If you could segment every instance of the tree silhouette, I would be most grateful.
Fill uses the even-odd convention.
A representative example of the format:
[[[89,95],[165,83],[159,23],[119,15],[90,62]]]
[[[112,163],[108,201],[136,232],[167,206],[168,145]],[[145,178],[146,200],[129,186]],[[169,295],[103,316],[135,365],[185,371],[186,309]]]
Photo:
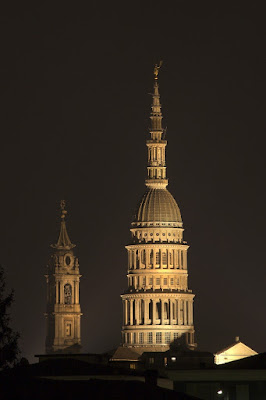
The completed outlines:
[[[0,369],[8,367],[12,367],[18,360],[20,352],[18,345],[19,334],[13,330],[10,326],[10,315],[9,310],[14,300],[14,293],[13,289],[9,294],[6,295],[6,279],[3,267],[0,265]]]

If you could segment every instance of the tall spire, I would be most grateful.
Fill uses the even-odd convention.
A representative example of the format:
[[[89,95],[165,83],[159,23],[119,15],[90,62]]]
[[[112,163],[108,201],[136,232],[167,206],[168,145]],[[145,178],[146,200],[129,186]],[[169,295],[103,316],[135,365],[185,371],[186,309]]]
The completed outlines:
[[[160,65],[156,64],[154,68],[154,92],[152,96],[153,96],[152,111],[150,116],[151,122],[151,128],[150,132],[151,134],[151,138],[155,140],[161,139],[162,133],[163,133],[162,124],[162,118],[163,118],[161,110],[160,99],[158,81],[158,76],[162,63],[162,61],[160,61]]]
[[[168,181],[166,177],[165,148],[168,142],[162,138],[163,136],[164,130],[162,126],[162,118],[163,118],[161,110],[160,98],[158,80],[158,76],[162,63],[160,60],[160,65],[156,64],[154,68],[154,91],[152,95],[152,102],[150,118],[151,119],[150,138],[146,143],[148,148],[148,178],[146,181],[146,186],[153,189],[160,188],[164,189],[168,185]]]
[[[126,247],[128,254],[128,287],[122,295],[123,305],[123,326],[122,330],[123,346],[138,353],[157,351],[162,352],[168,350],[171,343],[181,339],[180,343],[186,343],[191,350],[195,347],[193,317],[193,301],[194,295],[188,287],[187,252],[189,247],[183,240],[183,225],[180,210],[174,198],[166,188],[168,181],[166,177],[165,148],[167,143],[164,139],[158,80],[158,75],[161,63],[154,68],[154,91],[152,95],[150,138],[146,142],[148,150],[148,177],[146,181],[147,188],[139,204],[130,228],[132,240]],[[121,360],[121,354],[118,350],[111,360],[117,361]],[[127,350],[123,355],[127,356]]]
[[[65,218],[67,214],[67,212],[65,208],[66,207],[66,203],[65,200],[61,200],[60,204],[61,212],[61,225],[59,237],[57,243],[54,245],[52,245],[53,248],[60,249],[71,249],[75,247],[75,245],[71,243],[70,239],[67,232]]]

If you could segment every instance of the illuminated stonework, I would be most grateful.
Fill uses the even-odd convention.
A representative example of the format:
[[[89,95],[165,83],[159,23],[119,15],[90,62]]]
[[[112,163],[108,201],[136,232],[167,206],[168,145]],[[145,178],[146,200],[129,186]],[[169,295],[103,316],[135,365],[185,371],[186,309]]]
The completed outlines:
[[[157,351],[166,350],[170,343],[180,338],[184,338],[189,348],[194,349],[193,302],[194,295],[188,288],[187,251],[189,247],[183,240],[183,225],[180,210],[174,198],[167,189],[168,181],[166,174],[165,149],[167,142],[164,138],[164,130],[162,126],[162,117],[159,90],[157,78],[158,74],[158,69],[155,75],[151,120],[150,139],[146,142],[148,149],[148,176],[146,182],[147,189],[139,205],[131,227],[132,241],[126,248],[128,252],[128,288],[122,296],[123,306],[123,323],[122,334],[123,346],[130,347],[141,352],[150,350]]]
[[[214,361],[216,365],[224,364],[229,362],[238,360],[243,358],[250,357],[254,355],[257,355],[258,353],[240,341],[239,337],[235,337],[235,343],[221,350],[214,354]]]
[[[81,310],[79,300],[79,286],[80,278],[78,258],[74,254],[73,249],[75,245],[71,243],[66,229],[65,218],[67,212],[65,209],[65,202],[61,201],[61,227],[59,237],[57,244],[50,246],[55,249],[48,266],[47,276],[45,275],[47,283],[47,311],[45,315],[47,323],[46,348],[46,353],[61,352],[78,352],[81,343],[80,324]]]

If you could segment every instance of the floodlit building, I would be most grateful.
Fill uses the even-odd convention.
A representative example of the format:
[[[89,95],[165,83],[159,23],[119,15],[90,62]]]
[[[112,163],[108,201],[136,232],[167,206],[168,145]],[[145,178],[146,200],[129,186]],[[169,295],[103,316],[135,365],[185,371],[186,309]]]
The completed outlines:
[[[73,248],[76,246],[71,243],[67,232],[65,219],[67,212],[65,209],[65,202],[61,200],[61,225],[59,237],[57,243],[51,246],[54,250],[47,268],[46,280],[47,284],[47,310],[45,315],[47,324],[46,341],[45,345],[47,354],[55,352],[78,352],[81,344],[80,323],[81,311],[79,297],[79,288],[80,276],[78,259],[74,254]]]
[[[248,357],[255,355],[259,354],[258,353],[243,343],[241,342],[239,337],[235,337],[235,343],[234,343],[227,347],[221,350],[214,354],[215,358],[214,359],[215,364],[224,364],[229,362],[238,360],[243,358]]]
[[[167,189],[168,181],[166,173],[166,160],[165,153],[167,142],[164,137],[165,131],[162,126],[162,117],[158,80],[158,74],[160,66],[156,66],[154,72],[154,88],[150,119],[151,121],[150,136],[146,143],[148,150],[147,178],[145,183],[147,188],[139,204],[130,228],[132,236],[131,243],[126,246],[128,254],[128,289],[122,294],[123,310],[123,320],[122,335],[123,347],[131,348],[138,353],[145,351],[164,351],[168,349],[171,342],[182,338],[190,349],[195,348],[193,317],[193,302],[194,296],[188,286],[187,252],[189,247],[183,239],[183,224],[179,208],[174,198]]]

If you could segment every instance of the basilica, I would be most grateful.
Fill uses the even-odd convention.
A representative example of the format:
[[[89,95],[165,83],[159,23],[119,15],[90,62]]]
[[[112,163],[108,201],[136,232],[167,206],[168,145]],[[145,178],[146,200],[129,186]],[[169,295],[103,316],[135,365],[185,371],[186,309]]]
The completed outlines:
[[[134,389],[138,380],[142,380],[148,389],[156,385],[169,390],[185,393],[189,400],[191,395],[208,400],[216,398],[257,399],[265,397],[265,353],[259,354],[242,342],[238,335],[232,344],[214,353],[196,349],[193,310],[194,295],[188,286],[188,271],[187,254],[189,246],[183,239],[184,228],[180,210],[174,198],[167,188],[168,184],[166,169],[166,133],[162,123],[162,115],[158,79],[160,65],[155,65],[149,136],[146,142],[147,150],[147,167],[146,190],[138,204],[130,226],[131,238],[126,247],[128,257],[127,274],[127,287],[121,295],[122,305],[122,338],[120,346],[103,354],[80,353],[81,340],[80,273],[79,263],[74,245],[68,236],[66,224],[67,211],[65,201],[61,200],[61,221],[59,237],[56,243],[51,245],[52,251],[45,276],[47,284],[46,334],[45,354],[38,355],[42,378],[43,375],[42,365],[60,365],[64,367],[60,373],[62,377],[67,365],[67,379],[70,370],[74,380],[82,373],[88,382],[100,380],[99,392],[103,382],[107,383],[106,393],[110,391],[110,382],[119,381],[118,390],[121,395],[125,381],[131,381],[134,377]]]
[[[128,288],[122,296],[123,308],[123,321],[122,336],[123,346],[132,347],[138,351],[162,351],[167,349],[170,343],[183,336],[189,348],[195,348],[193,318],[193,300],[194,296],[188,286],[187,252],[189,247],[183,239],[183,224],[179,207],[171,194],[167,189],[168,183],[166,171],[166,145],[165,134],[162,124],[162,114],[160,100],[158,80],[159,66],[155,66],[154,75],[154,89],[152,97],[150,136],[146,143],[148,152],[146,190],[138,206],[131,225],[131,243],[126,247],[128,254]]]
[[[190,350],[196,347],[194,336],[193,313],[193,303],[194,295],[188,287],[188,277],[187,254],[189,246],[183,239],[184,229],[180,210],[175,200],[167,188],[168,184],[166,169],[166,148],[165,131],[162,124],[162,115],[159,90],[158,77],[159,70],[161,65],[156,65],[154,71],[154,85],[152,97],[150,135],[146,143],[148,156],[147,169],[146,190],[138,205],[131,224],[131,241],[126,247],[128,255],[128,268],[127,273],[128,287],[121,296],[123,307],[122,345],[119,347],[133,350],[139,354],[149,351],[166,351],[171,343],[182,339]],[[64,200],[61,204],[61,229],[57,243],[52,246],[54,250],[48,268],[46,276],[47,284],[47,307],[46,318],[47,322],[46,353],[75,350],[81,345],[80,324],[81,312],[79,300],[79,284],[80,276],[78,260],[73,250],[75,246],[71,242],[67,233],[65,219],[66,213]]]

